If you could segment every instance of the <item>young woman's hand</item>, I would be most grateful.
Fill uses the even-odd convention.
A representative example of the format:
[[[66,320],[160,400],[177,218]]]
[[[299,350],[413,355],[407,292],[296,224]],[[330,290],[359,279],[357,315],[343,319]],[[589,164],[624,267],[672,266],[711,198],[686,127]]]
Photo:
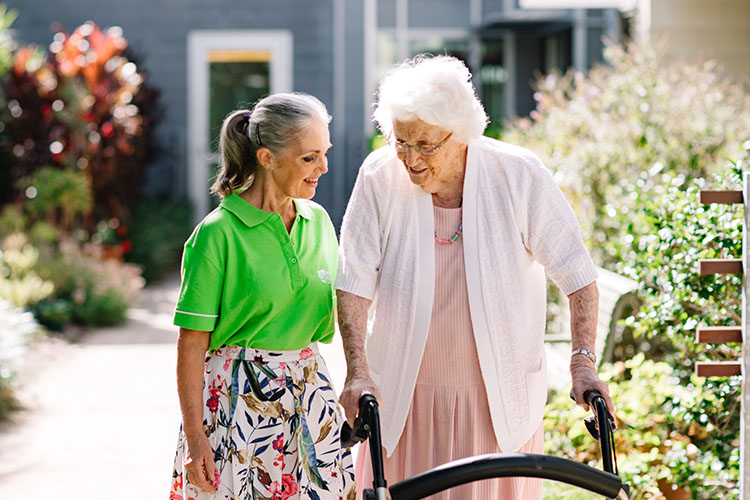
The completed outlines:
[[[188,482],[198,487],[202,490],[211,493],[215,493],[218,485],[218,475],[214,463],[214,454],[207,437],[202,434],[192,437],[187,437],[187,448],[186,457],[184,463],[187,474]]]

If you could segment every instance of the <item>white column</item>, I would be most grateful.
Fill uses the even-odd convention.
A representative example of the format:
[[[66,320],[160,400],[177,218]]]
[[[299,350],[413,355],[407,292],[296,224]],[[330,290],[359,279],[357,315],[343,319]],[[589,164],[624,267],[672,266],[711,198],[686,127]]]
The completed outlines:
[[[193,223],[200,221],[208,211],[209,205],[207,159],[208,151],[206,125],[208,114],[208,97],[210,83],[203,40],[200,33],[192,32],[188,36],[188,59],[187,63],[188,83],[188,135],[187,139],[188,151],[188,194],[193,210]]]
[[[585,72],[587,64],[588,44],[587,36],[586,15],[585,9],[574,9],[574,23],[572,36],[573,64],[574,69],[579,72]]]
[[[470,37],[469,59],[468,63],[472,72],[472,82],[480,99],[482,98],[481,75],[481,42],[477,33],[477,28],[481,25],[482,19],[482,0],[470,0],[470,24],[472,29]]]
[[[748,240],[748,230],[750,223],[750,173],[745,173],[743,189],[744,200],[743,251],[743,271],[742,320],[743,345],[742,354],[743,358],[740,427],[740,474],[741,496],[742,500],[750,500],[750,448],[750,434],[747,429],[750,418],[750,345],[748,323],[750,316],[750,276],[750,246]]]
[[[401,61],[409,57],[408,41],[408,0],[396,0],[396,37],[398,60]]]
[[[605,29],[605,37],[610,41],[616,44],[620,44],[622,36],[622,30],[619,12],[617,9],[606,9],[604,13]]]
[[[377,25],[377,0],[365,0],[364,7],[364,99],[364,132],[369,135],[373,131],[374,127],[371,119],[372,109],[372,103],[374,102],[375,86],[376,45]]]
[[[337,171],[332,177],[333,187],[333,204],[336,211],[340,210],[345,206],[346,154],[346,133],[345,94],[346,90],[345,67],[345,29],[346,25],[345,18],[346,0],[334,0],[333,23],[333,110],[333,143],[340,146],[333,149],[334,164]]]
[[[516,60],[517,55],[516,42],[516,35],[510,32],[503,37],[503,64],[506,76],[504,91],[504,119],[510,120],[516,117],[516,91],[517,87]],[[503,10],[508,13],[516,9],[516,0],[502,0]]]
[[[481,23],[482,19],[482,0],[470,0],[470,6],[469,4],[470,12],[470,22],[472,27],[474,28],[478,27]]]
[[[517,80],[518,78],[516,68],[516,36],[512,32],[503,37],[503,63],[506,74],[504,93],[504,118],[508,120],[513,119],[516,115],[516,104]]]
[[[650,34],[652,21],[651,18],[651,0],[638,0],[637,3],[636,25],[634,34],[636,41],[645,43],[650,41]]]

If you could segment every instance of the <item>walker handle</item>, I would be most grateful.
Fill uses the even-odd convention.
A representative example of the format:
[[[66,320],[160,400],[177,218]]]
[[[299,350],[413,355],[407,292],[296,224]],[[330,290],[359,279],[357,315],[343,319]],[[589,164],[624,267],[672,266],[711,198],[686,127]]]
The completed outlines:
[[[369,421],[371,418],[369,410],[370,406],[378,407],[377,400],[370,393],[365,393],[360,397],[359,404],[359,411],[352,428],[346,421],[343,425],[341,431],[341,442],[343,447],[347,448],[364,441],[368,439],[371,426]]]
[[[614,446],[614,439],[613,432],[616,427],[614,418],[609,412],[603,397],[597,390],[591,389],[584,392],[584,399],[593,412],[593,417],[588,417],[584,420],[587,429],[594,439],[598,440],[600,444],[602,459],[602,467],[604,471],[618,475],[618,471]],[[575,400],[572,389],[569,396]]]
[[[359,401],[359,412],[352,429],[346,422],[342,425],[341,436],[342,446],[349,447],[368,438],[373,472],[373,490],[364,490],[365,498],[376,498],[380,500],[385,500],[387,493],[387,485],[384,475],[380,425],[377,399],[371,393],[363,393]]]

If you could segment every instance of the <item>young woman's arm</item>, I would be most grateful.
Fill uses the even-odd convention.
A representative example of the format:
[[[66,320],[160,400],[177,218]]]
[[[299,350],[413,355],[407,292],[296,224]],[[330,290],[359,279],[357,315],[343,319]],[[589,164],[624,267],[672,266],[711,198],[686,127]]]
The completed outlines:
[[[177,346],[177,386],[183,421],[183,430],[187,443],[187,451],[185,455],[185,465],[189,482],[205,491],[212,493],[216,491],[213,485],[214,479],[214,454],[203,428],[203,410],[204,366],[206,353],[211,335],[207,332],[180,328]]]

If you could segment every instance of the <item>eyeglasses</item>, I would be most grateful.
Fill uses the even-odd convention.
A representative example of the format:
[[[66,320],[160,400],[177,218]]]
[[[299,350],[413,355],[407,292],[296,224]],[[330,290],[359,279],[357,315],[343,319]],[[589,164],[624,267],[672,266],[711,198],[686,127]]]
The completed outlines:
[[[422,156],[431,156],[436,154],[453,134],[452,132],[437,144],[421,143],[415,145],[411,145],[394,137],[393,142],[395,149],[398,154],[407,154],[410,147],[418,154]]]

